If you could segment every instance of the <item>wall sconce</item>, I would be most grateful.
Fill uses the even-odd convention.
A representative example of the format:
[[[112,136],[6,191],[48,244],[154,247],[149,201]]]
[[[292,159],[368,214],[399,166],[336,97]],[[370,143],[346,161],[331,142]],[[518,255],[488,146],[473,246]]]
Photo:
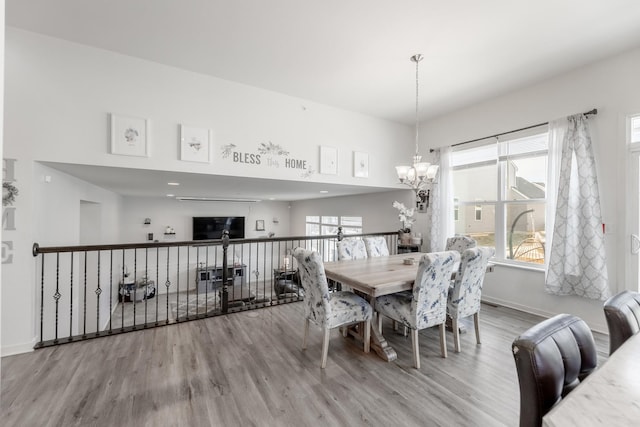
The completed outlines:
[[[150,225],[151,223],[151,219],[149,218],[145,218],[144,221],[144,225]]]

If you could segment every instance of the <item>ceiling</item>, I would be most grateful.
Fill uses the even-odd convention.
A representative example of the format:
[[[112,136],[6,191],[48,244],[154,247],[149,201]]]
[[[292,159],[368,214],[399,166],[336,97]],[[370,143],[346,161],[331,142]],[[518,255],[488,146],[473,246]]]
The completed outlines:
[[[415,120],[415,66],[408,59],[417,52],[425,56],[420,66],[420,119],[428,119],[488,99],[633,48],[640,45],[640,2],[633,0],[584,1],[580,0],[521,2],[510,0],[404,0],[393,2],[385,0],[330,0],[316,1],[284,0],[91,0],[6,0],[6,25],[137,57],[389,120],[410,124]]]
[[[191,197],[230,201],[244,199],[248,201],[266,201],[270,200],[283,201],[290,201],[390,191],[394,188],[376,187],[367,187],[351,185],[319,183],[304,181],[296,181],[225,176],[190,173],[97,166],[50,162],[40,162],[46,165],[121,195],[137,197],[165,197],[169,194],[178,198]],[[170,182],[181,184],[177,186],[169,185]]]

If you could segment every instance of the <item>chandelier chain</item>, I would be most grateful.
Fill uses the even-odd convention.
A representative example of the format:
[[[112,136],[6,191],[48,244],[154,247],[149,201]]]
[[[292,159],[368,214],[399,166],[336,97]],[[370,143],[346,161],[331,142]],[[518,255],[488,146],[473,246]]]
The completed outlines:
[[[415,155],[418,156],[419,150],[419,63],[423,56],[419,54],[414,56],[416,65],[416,89],[415,112]]]

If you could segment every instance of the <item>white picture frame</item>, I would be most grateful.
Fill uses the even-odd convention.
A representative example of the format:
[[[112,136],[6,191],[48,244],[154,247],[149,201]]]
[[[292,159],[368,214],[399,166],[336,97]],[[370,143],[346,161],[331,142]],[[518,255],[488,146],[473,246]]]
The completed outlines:
[[[368,153],[353,151],[353,176],[360,178],[369,178],[369,157]]]
[[[323,174],[336,175],[338,172],[338,152],[337,148],[333,147],[324,146],[320,146],[320,173]]]
[[[211,163],[211,134],[210,129],[193,127],[185,125],[180,125],[180,160],[185,161],[207,163]]]
[[[150,153],[149,140],[150,134],[149,123],[148,119],[111,113],[110,118],[110,150],[111,154],[132,156],[145,157],[149,157]]]

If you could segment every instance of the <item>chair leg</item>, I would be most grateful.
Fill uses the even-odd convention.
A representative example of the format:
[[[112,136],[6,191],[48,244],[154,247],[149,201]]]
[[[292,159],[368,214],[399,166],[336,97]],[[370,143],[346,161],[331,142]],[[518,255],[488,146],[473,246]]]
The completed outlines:
[[[412,345],[412,349],[414,361],[414,365],[416,369],[420,369],[419,343],[418,340],[418,330],[416,329],[411,329]]]
[[[446,336],[446,329],[445,322],[444,322],[439,326],[440,330],[440,339],[441,353],[443,358],[447,358]]]
[[[305,319],[304,327],[304,331],[302,348],[304,351],[307,347],[307,342],[309,330],[309,323],[310,323],[309,319]]]
[[[403,334],[404,337],[407,337],[408,333],[408,329],[405,325],[404,327]]]
[[[476,336],[476,338],[477,344],[481,344],[480,334],[479,327],[479,312],[476,312],[474,315],[474,325]]]
[[[367,320],[364,324],[364,334],[363,338],[364,344],[364,352],[369,354],[370,350],[370,346],[371,326],[371,320]]]
[[[325,327],[323,340],[322,351],[321,367],[323,370],[326,366],[328,352],[330,333],[330,329]]]
[[[458,319],[456,318],[452,318],[452,325],[454,340],[454,348],[456,353],[460,353],[460,341],[459,330]]]

